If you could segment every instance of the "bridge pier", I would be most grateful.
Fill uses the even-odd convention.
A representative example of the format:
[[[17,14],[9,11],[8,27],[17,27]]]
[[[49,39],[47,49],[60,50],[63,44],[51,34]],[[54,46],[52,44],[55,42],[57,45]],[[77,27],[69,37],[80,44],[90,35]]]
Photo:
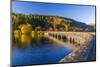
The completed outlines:
[[[78,32],[80,33],[74,32],[47,32],[47,35],[55,39],[63,42],[64,44],[65,42],[65,45],[69,43],[70,46],[74,48],[78,48],[84,45],[88,42],[89,42],[89,41],[91,37],[88,33]]]

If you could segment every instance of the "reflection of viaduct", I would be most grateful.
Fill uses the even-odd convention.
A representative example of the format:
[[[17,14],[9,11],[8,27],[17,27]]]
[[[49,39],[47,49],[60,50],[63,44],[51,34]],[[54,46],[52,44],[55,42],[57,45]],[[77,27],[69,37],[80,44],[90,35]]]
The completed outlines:
[[[55,42],[64,46],[68,48],[73,49],[73,51],[67,56],[60,60],[60,63],[65,62],[70,62],[74,61],[77,56],[78,58],[78,54],[79,56],[87,45],[88,45],[92,38],[92,34],[91,34],[87,32],[45,32],[44,36],[49,39]]]

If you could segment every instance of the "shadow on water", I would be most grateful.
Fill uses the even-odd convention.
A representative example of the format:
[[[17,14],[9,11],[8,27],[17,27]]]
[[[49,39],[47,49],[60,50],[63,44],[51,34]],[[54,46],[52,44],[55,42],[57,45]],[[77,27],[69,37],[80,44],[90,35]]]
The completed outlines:
[[[92,45],[90,46],[92,46],[89,53],[88,60],[89,61],[95,61],[96,59],[96,36],[94,35],[92,40],[91,43]]]

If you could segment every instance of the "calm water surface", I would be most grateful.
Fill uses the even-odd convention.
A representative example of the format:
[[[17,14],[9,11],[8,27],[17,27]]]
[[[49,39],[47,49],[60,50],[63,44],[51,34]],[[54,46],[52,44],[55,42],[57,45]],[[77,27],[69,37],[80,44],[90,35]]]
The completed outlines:
[[[13,39],[12,51],[11,56],[12,65],[24,65],[35,64],[33,65],[38,64],[46,64],[57,63],[63,58],[71,52],[72,50],[65,47],[60,44],[59,45],[53,42],[48,39],[45,39],[45,38],[41,40],[40,39],[36,40],[32,39],[33,38],[29,35],[21,35],[21,37]]]
[[[12,55],[11,60],[13,65],[22,65],[37,64],[46,64],[57,63],[64,57],[69,54],[72,50],[64,47],[60,45],[58,46],[54,46],[53,44],[41,43],[40,45],[42,46],[37,47],[36,44],[33,44],[33,46],[28,48],[14,48],[12,49],[12,53],[11,57]]]

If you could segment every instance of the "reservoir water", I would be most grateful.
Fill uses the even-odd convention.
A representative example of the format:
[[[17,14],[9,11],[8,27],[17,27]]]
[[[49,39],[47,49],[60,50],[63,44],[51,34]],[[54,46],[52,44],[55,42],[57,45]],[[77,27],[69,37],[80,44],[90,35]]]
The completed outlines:
[[[41,42],[41,44],[39,44],[41,46],[37,46],[38,44],[34,43],[30,44],[33,46],[26,48],[18,48],[16,47],[12,48],[11,58],[12,64],[13,65],[30,65],[45,64],[51,64],[60,63],[58,62],[72,51],[72,50],[65,47],[59,44],[60,45],[54,45],[51,43],[46,43],[48,42],[44,43],[46,42]],[[18,45],[17,43],[16,45]]]

